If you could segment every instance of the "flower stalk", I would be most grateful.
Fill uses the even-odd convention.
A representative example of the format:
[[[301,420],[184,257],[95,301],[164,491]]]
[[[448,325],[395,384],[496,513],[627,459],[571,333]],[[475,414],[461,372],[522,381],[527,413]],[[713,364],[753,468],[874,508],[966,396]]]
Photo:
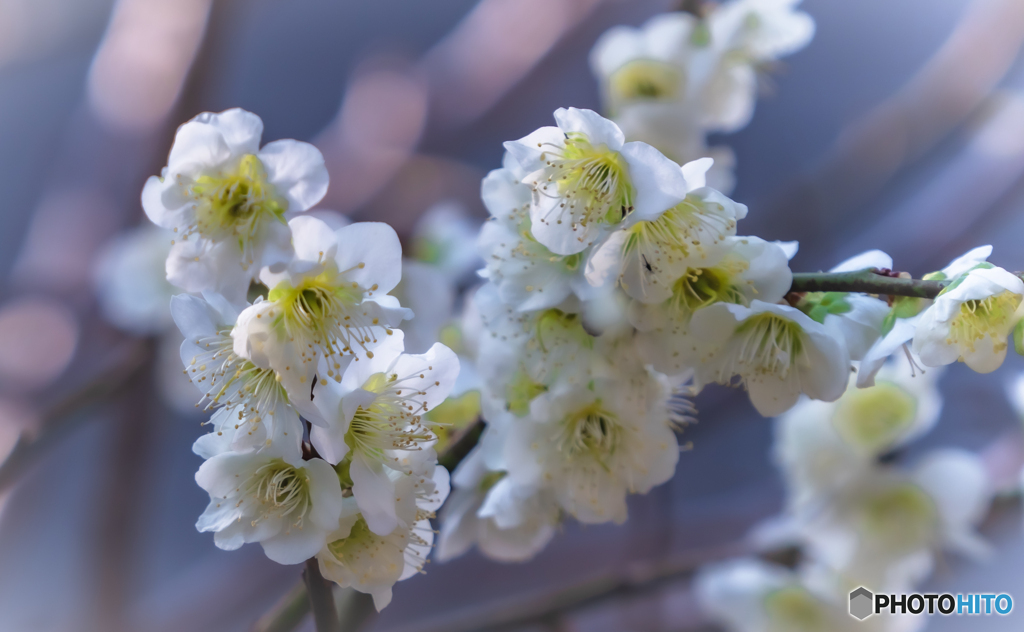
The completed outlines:
[[[888,270],[866,269],[852,272],[838,272],[794,273],[790,292],[850,292],[894,296],[900,296],[933,299],[949,284],[950,280],[926,280],[901,277]]]

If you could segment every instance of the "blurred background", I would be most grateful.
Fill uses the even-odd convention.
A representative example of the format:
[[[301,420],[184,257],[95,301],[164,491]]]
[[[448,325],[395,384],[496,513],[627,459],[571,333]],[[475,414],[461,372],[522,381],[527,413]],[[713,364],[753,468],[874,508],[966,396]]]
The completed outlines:
[[[637,25],[677,4],[659,0],[62,0],[0,0],[0,398],[0,542],[0,630],[247,630],[294,587],[300,568],[276,565],[253,546],[226,553],[192,526],[208,500],[192,479],[200,460],[190,449],[205,417],[167,405],[179,367],[154,361],[178,342],[142,329],[132,335],[104,321],[93,290],[100,255],[117,232],[145,221],[138,199],[144,180],[164,166],[176,126],[198,113],[240,106],[263,117],[266,139],[295,138],[314,142],[326,156],[332,186],[322,205],[358,220],[387,221],[408,238],[419,215],[439,202],[453,201],[482,220],[479,181],[501,162],[502,144],[549,123],[557,106],[600,108],[598,87],[586,61],[596,37],[615,24]],[[742,233],[802,242],[793,270],[820,270],[867,248],[881,248],[915,276],[940,267],[971,246],[993,243],[999,266],[1024,270],[1024,4],[1017,0],[807,0],[801,5],[818,23],[813,43],[775,69],[747,129],[712,140],[735,149],[737,185],[732,197],[751,208]],[[674,480],[632,500],[626,525],[590,527],[569,524],[534,562],[503,566],[472,553],[396,586],[393,605],[365,624],[372,630],[712,630],[695,605],[688,580],[699,564],[745,551],[745,533],[782,507],[782,486],[769,454],[773,430],[740,392],[713,388],[697,398],[701,422],[686,433],[694,448],[682,455]],[[1023,364],[1014,356],[996,374],[982,377],[956,365],[942,379],[945,407],[939,427],[913,449],[952,444],[984,452],[995,477],[1016,476],[1020,422],[1002,392]],[[994,590],[1024,596],[1024,546],[1015,502],[998,502],[983,531],[1000,553],[982,566],[945,559],[927,588],[956,592]],[[1018,616],[971,619],[971,630],[1020,630]],[[963,621],[953,617],[933,619],[929,630],[963,630]]]

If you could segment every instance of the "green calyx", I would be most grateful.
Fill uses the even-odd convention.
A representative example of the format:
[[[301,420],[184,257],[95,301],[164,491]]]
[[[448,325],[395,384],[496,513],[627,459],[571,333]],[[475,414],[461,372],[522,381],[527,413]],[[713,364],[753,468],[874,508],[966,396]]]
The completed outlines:
[[[848,299],[850,294],[841,292],[816,292],[806,294],[797,306],[803,312],[813,320],[823,325],[827,315],[832,314],[837,315],[847,313],[852,310],[852,306]]]
[[[893,328],[898,319],[910,318],[920,313],[931,301],[927,299],[915,297],[892,297],[893,303],[891,309],[884,319],[882,324],[881,331],[882,336],[887,335]]]

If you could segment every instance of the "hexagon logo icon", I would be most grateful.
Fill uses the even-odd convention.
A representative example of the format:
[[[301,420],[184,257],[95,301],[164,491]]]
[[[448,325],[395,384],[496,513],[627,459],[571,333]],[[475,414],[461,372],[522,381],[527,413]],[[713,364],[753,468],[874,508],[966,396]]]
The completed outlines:
[[[865,619],[873,614],[873,594],[864,587],[860,587],[850,593],[850,598],[849,613],[860,621]]]

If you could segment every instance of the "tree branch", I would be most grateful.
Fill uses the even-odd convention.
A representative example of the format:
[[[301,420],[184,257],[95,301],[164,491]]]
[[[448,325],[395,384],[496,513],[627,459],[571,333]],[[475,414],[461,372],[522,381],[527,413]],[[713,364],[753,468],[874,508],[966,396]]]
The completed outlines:
[[[933,299],[948,285],[949,281],[926,280],[903,278],[891,275],[889,271],[874,269],[867,269],[853,272],[829,273],[794,273],[790,292],[849,292]]]
[[[341,632],[340,622],[335,605],[332,588],[332,583],[325,579],[320,572],[318,560],[314,557],[306,561],[303,576],[309,600],[313,613],[317,632]]]

